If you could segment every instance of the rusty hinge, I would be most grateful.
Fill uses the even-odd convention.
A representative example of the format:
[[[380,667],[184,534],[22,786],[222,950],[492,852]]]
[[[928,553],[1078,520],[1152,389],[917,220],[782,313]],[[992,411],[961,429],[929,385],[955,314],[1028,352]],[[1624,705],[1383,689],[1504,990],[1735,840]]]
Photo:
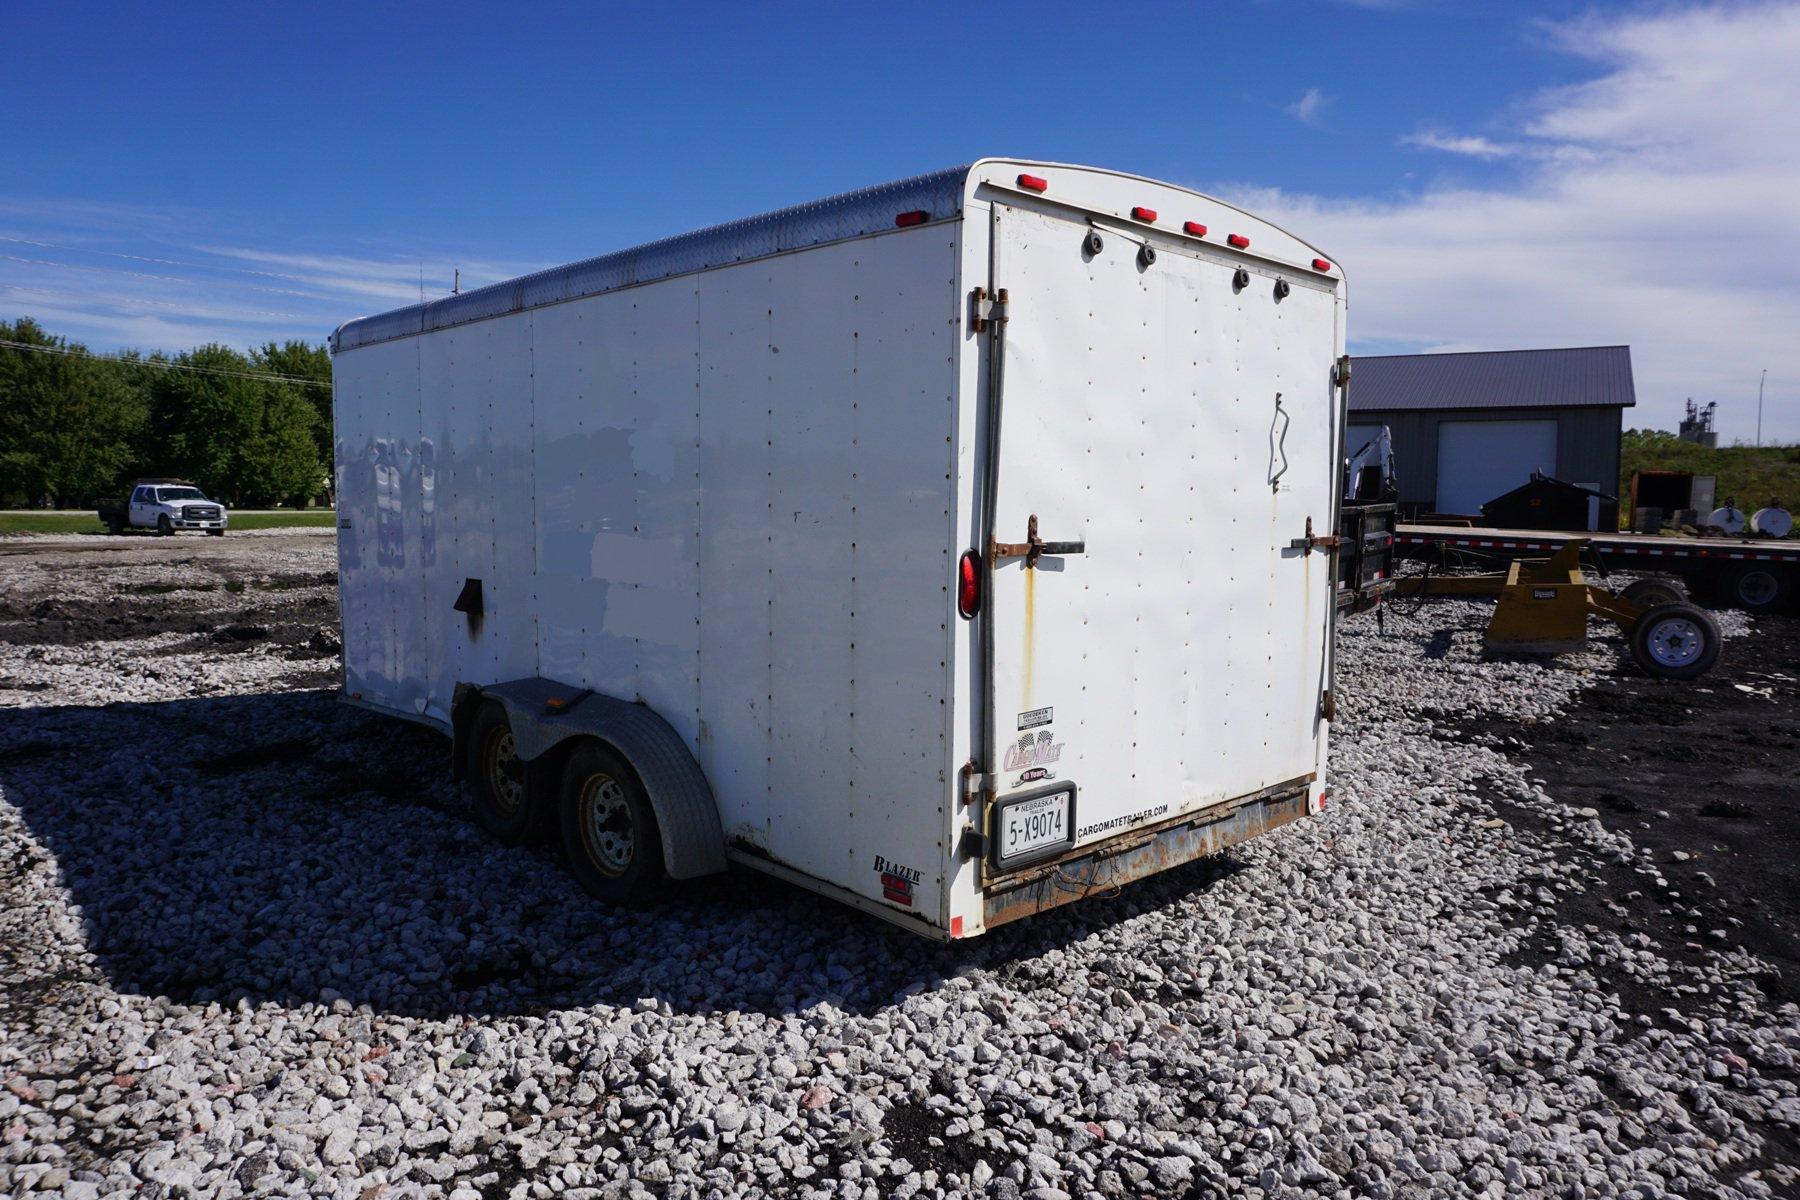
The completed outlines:
[[[1005,324],[1009,318],[1009,299],[1007,289],[999,289],[991,298],[984,287],[975,287],[971,293],[971,329],[977,333],[987,332],[992,323]]]
[[[1314,536],[1312,519],[1309,515],[1306,520],[1304,537],[1290,540],[1290,548],[1302,550],[1304,554],[1309,554],[1315,549],[1337,549],[1342,539],[1336,535]]]
[[[1330,722],[1335,720],[1337,708],[1334,690],[1327,689],[1321,694],[1320,713],[1323,720]]]
[[[984,794],[991,791],[995,788],[997,781],[994,775],[981,772],[977,763],[971,758],[959,769],[959,787],[961,803],[966,806],[975,804]]]
[[[994,560],[1011,557],[1024,557],[1028,568],[1033,568],[1044,554],[1055,556],[1085,553],[1085,541],[1046,542],[1038,534],[1038,515],[1032,514],[1028,521],[1028,541],[1021,543],[992,542],[991,555]]]

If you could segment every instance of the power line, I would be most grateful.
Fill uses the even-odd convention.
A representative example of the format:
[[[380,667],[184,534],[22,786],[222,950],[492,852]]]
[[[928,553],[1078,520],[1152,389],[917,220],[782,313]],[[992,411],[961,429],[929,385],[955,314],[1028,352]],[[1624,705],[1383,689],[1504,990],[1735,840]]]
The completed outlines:
[[[137,359],[97,354],[69,347],[52,346],[0,339],[0,347],[127,365],[186,371],[202,374],[329,388],[331,382],[271,372],[251,372],[148,359]]]

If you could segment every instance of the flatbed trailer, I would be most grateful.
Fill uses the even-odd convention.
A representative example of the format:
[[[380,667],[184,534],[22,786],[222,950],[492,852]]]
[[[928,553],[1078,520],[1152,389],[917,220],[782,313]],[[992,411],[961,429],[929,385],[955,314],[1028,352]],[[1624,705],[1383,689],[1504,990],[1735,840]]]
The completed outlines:
[[[1571,540],[1586,539],[1590,557],[1600,568],[1650,572],[1681,577],[1706,599],[1761,613],[1791,608],[1800,580],[1800,540],[1726,537],[1666,537],[1648,534],[1522,530],[1402,523],[1395,530],[1395,555],[1404,559],[1430,559],[1449,551],[1498,560],[1554,554]]]

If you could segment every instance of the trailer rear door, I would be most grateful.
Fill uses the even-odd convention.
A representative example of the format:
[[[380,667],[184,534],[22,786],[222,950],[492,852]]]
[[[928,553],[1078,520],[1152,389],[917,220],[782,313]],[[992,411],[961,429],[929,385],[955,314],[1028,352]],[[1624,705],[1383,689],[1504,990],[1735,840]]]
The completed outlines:
[[[1293,548],[1295,540],[1334,532],[1336,298],[1330,284],[1289,271],[1282,297],[1271,266],[1165,242],[1149,262],[1128,225],[1102,223],[1100,252],[1085,247],[1090,225],[1073,216],[1001,204],[994,219],[993,284],[1008,291],[996,525],[991,597],[998,804],[989,830],[1002,868],[1054,855],[1061,834],[1081,846],[1311,775],[1317,766],[1332,578],[1330,554]],[[1019,555],[1035,524],[1046,550],[1034,559]],[[1068,829],[1058,829],[1060,799],[1074,788]]]

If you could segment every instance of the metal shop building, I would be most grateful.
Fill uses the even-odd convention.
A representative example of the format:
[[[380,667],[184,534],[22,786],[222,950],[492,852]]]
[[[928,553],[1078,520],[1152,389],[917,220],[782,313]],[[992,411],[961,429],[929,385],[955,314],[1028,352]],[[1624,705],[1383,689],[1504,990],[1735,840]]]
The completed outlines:
[[[1479,515],[1483,504],[1527,482],[1534,470],[1614,496],[1618,488],[1623,410],[1636,404],[1629,346],[1619,346],[1355,357],[1351,382],[1348,444],[1353,450],[1385,423],[1391,431],[1400,504],[1406,513],[1434,512]]]

